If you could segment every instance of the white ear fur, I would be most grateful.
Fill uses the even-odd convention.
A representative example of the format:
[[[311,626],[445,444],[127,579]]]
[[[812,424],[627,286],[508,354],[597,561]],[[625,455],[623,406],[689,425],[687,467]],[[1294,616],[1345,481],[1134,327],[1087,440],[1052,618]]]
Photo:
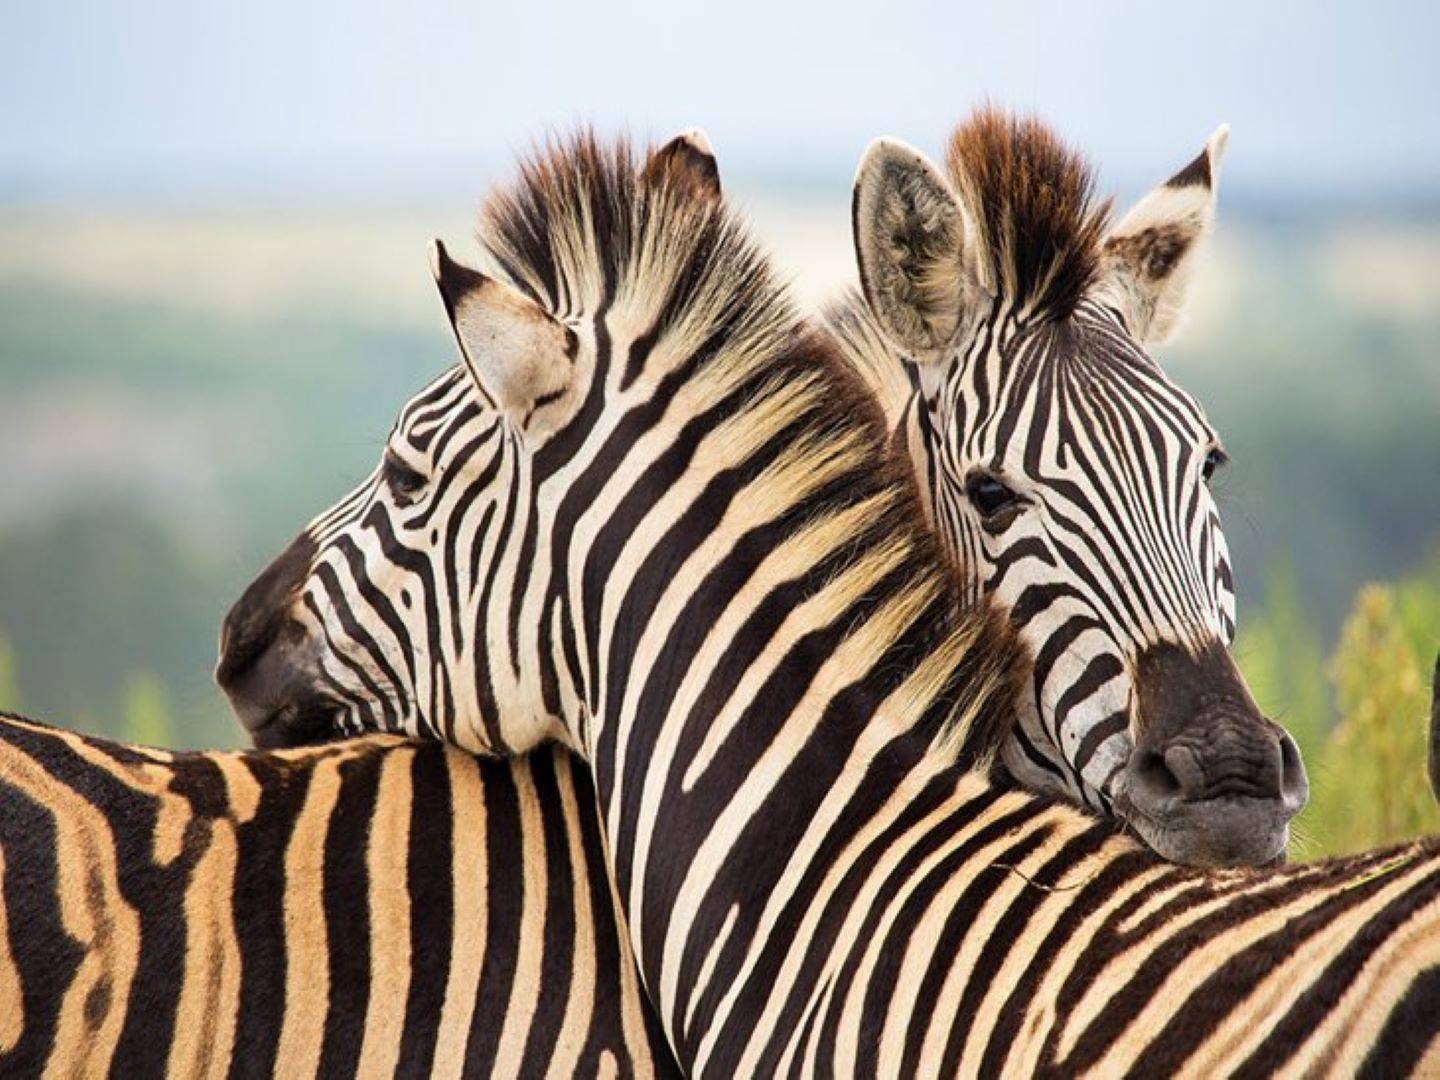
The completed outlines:
[[[1140,200],[1114,228],[1106,241],[1101,290],[1123,312],[1132,335],[1146,345],[1167,340],[1178,326],[1201,247],[1214,222],[1217,181],[1230,130],[1224,124],[1209,139],[1201,153],[1181,171]]]
[[[573,367],[573,336],[543,309],[514,288],[452,260],[440,240],[434,240],[430,251],[432,271],[463,359],[480,392],[524,430],[538,409],[558,404],[570,385]]]
[[[852,226],[862,289],[878,322],[896,346],[918,361],[938,359],[956,336],[964,312],[980,291],[962,253],[967,231],[961,204],[943,175],[921,152],[898,140],[878,139],[867,148],[857,172],[852,205]]]

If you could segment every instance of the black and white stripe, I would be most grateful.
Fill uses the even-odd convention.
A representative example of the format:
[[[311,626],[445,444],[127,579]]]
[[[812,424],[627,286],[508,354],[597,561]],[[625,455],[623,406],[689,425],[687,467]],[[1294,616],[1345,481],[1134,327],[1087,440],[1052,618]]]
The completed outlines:
[[[0,715],[0,1072],[7,1076],[280,1076],[565,1074],[676,1075],[678,1071],[643,996],[606,872],[588,772],[566,752],[548,749],[517,762],[486,761],[443,746],[380,736],[291,751],[173,753],[114,743]]]

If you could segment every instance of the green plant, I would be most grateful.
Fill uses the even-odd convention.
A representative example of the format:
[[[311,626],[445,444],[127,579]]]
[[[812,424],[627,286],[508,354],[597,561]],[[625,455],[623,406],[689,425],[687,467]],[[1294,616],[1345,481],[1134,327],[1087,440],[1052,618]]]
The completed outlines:
[[[173,731],[167,696],[164,687],[156,677],[148,673],[129,677],[126,685],[124,715],[125,719],[125,737],[131,741],[147,746],[164,747],[172,745]]]
[[[1339,720],[1311,767],[1312,799],[1298,826],[1301,854],[1308,856],[1342,853],[1440,831],[1440,810],[1428,785],[1426,762],[1430,699],[1428,656],[1423,664],[1416,652],[1397,597],[1407,588],[1418,594],[1428,585],[1410,581],[1401,587],[1370,585],[1361,590],[1342,630],[1340,643],[1329,666],[1339,709]]]

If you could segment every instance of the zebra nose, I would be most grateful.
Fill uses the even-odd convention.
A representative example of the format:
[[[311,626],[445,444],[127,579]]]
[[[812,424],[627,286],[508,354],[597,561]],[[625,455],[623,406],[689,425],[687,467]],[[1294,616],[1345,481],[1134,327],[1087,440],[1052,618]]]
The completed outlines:
[[[219,660],[215,672],[215,680],[228,693],[232,693],[245,679],[246,675],[266,653],[285,624],[287,611],[291,601],[310,570],[316,548],[309,536],[302,533],[285,551],[268,565],[246,589],[225,615],[221,627]]]
[[[1164,746],[1137,746],[1121,775],[1117,805],[1120,813],[1152,848],[1174,862],[1213,866],[1266,864],[1284,850],[1290,819],[1303,808],[1308,796],[1308,782],[1295,740],[1273,725],[1271,737],[1263,741],[1217,738],[1206,741],[1191,735]]]
[[[1308,781],[1296,742],[1286,731],[1276,729],[1272,739],[1241,748],[1224,739],[1216,740],[1219,745],[1205,749],[1188,739],[1160,748],[1137,746],[1126,771],[1130,798],[1141,808],[1154,812],[1172,811],[1178,803],[1230,797],[1271,801],[1297,812],[1308,798]]]

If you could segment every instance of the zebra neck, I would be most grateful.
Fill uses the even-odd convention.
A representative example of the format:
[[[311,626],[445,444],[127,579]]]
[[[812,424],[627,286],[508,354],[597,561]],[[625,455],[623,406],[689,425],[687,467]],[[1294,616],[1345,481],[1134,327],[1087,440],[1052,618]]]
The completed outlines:
[[[863,882],[866,844],[909,806],[945,803],[962,783],[978,795],[994,794],[977,771],[1014,711],[1016,650],[1004,619],[986,610],[962,610],[901,461],[886,468],[884,425],[806,430],[807,413],[826,392],[825,384],[786,380],[786,393],[800,398],[719,415],[682,476],[662,475],[650,491],[642,478],[617,506],[633,508],[633,519],[606,521],[613,534],[651,538],[636,554],[618,542],[610,576],[586,574],[578,601],[594,684],[588,743],[619,893],[647,982],[678,1045],[699,1048],[691,1039],[734,985],[753,1014],[775,965],[748,966],[749,943],[765,918],[792,923],[846,891],[826,873],[847,852]]]
[[[1117,858],[1140,866],[1150,860],[1109,826],[1025,792],[1003,789],[978,770],[943,763],[872,700],[879,692],[859,687],[832,695],[802,741],[783,728],[772,733],[767,750],[722,746],[705,769],[679,767],[673,780],[657,765],[662,748],[638,746],[600,797],[619,894],[646,985],[681,1061],[697,1072],[718,1061],[733,1075],[768,1075],[780,1068],[786,1043],[774,1041],[776,1032],[797,1032],[828,992],[853,999],[847,1009],[826,1001],[829,1023],[852,1038],[868,978],[877,977],[892,992],[897,981],[960,979],[965,968],[945,942],[957,932],[949,913],[965,911],[972,939],[987,939],[975,925],[1002,921],[1006,907],[983,902],[991,894],[1012,897],[1032,879],[1049,889],[1100,873]],[[913,992],[901,995],[901,1016],[920,1010],[919,1025],[941,1022]],[[905,953],[881,953],[880,938],[909,944]],[[704,741],[682,730],[678,735],[688,753]],[[972,870],[977,863],[993,868],[981,882]]]

